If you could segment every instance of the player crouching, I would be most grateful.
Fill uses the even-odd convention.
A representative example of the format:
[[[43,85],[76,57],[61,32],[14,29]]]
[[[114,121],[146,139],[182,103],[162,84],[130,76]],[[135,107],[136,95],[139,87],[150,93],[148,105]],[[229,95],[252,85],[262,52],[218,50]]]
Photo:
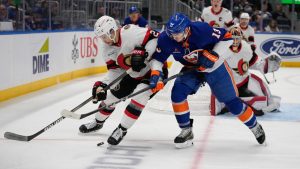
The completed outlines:
[[[96,21],[94,30],[96,34],[104,43],[103,56],[107,64],[108,72],[104,81],[96,81],[92,90],[93,100],[94,104],[101,100],[99,107],[110,104],[132,93],[145,88],[149,85],[149,80],[151,73],[149,65],[152,55],[156,49],[158,33],[150,29],[139,27],[135,25],[126,25],[122,28],[118,28],[114,19],[108,16],[103,16]],[[107,142],[112,145],[116,145],[120,143],[125,135],[127,134],[127,130],[134,124],[141,114],[148,101],[153,95],[152,89],[133,97],[124,111],[123,117],[120,123],[108,139]],[[79,129],[80,133],[87,133],[101,129],[104,123],[115,110],[114,105],[101,110],[95,116],[95,120],[89,123],[81,125]],[[108,85],[106,83],[111,82],[121,74],[128,69],[132,69],[114,88],[107,91],[102,90]],[[168,72],[164,72],[165,78]]]
[[[258,70],[264,74],[277,71],[279,69],[281,62],[281,57],[277,53],[273,52],[268,55],[267,58],[263,59],[259,58],[256,53],[252,50],[250,45],[246,41],[242,40],[243,36],[241,30],[238,28],[233,28],[231,31],[233,40],[222,42],[215,46],[214,50],[221,56],[225,58],[229,66],[233,71],[234,78],[236,82],[238,89],[239,93],[239,97],[250,106],[252,107],[256,115],[262,115],[267,112],[272,112],[278,110],[280,106],[280,97],[272,95],[267,84],[259,77],[252,73],[250,73],[248,69]],[[225,107],[224,103],[220,103],[212,94],[210,110],[212,115],[222,114],[229,111]]]

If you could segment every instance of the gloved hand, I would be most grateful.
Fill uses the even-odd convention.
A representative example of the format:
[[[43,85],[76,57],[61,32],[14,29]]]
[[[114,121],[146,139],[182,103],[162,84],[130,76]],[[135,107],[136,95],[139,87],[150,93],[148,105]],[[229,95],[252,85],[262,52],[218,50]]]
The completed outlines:
[[[152,89],[151,89],[153,93],[157,92],[162,89],[163,89],[164,85],[164,83],[162,81],[163,73],[160,71],[156,70],[152,70],[151,73],[150,83],[149,84]]]
[[[147,53],[145,49],[146,48],[140,47],[135,47],[135,48],[132,53],[131,58],[131,64],[132,70],[138,72],[145,67],[146,67],[146,64],[144,63],[146,58],[147,58]]]
[[[255,52],[256,48],[256,46],[257,45],[253,44],[251,46],[252,51]]]
[[[197,65],[199,65],[199,69],[198,70],[202,71],[208,68],[212,68],[217,60],[219,59],[219,55],[215,52],[211,50],[204,50],[201,52],[199,52],[198,61]]]
[[[266,59],[267,65],[267,71],[266,69],[265,73],[277,71],[280,67],[282,60],[282,58],[275,52],[271,52]]]
[[[93,88],[92,87],[92,92],[93,100],[92,100],[95,105],[98,101],[105,100],[107,96],[107,92],[106,90],[102,90],[106,87],[107,87],[107,84],[100,81],[96,81],[98,82],[95,82]]]

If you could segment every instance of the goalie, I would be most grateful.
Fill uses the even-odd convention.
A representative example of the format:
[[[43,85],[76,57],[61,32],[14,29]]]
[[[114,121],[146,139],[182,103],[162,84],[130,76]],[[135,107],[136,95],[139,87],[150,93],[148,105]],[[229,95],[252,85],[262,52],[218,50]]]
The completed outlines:
[[[277,110],[280,106],[280,97],[272,95],[269,89],[267,84],[259,77],[252,73],[248,70],[249,68],[257,70],[264,74],[277,71],[279,69],[281,62],[281,57],[277,53],[273,52],[268,55],[265,59],[260,59],[251,49],[251,47],[246,41],[242,40],[242,31],[238,28],[233,28],[231,31],[233,40],[222,42],[215,46],[214,50],[226,59],[227,62],[233,71],[234,78],[236,82],[238,89],[239,93],[239,97],[250,106],[254,108],[254,113],[257,115],[262,115],[267,112],[272,112]],[[212,115],[216,115],[224,113],[228,111],[223,103],[220,103],[212,94],[211,98],[210,109]]]

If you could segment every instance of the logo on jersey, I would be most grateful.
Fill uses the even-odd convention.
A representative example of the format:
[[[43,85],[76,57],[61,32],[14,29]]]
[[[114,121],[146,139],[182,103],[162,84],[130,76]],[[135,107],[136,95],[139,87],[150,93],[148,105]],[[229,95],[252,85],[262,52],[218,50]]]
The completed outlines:
[[[198,52],[193,52],[189,54],[182,57],[186,60],[186,61],[190,63],[197,64],[198,60]]]
[[[170,23],[170,27],[173,27],[174,25],[174,23]]]
[[[268,54],[272,52],[276,52],[277,53],[284,58],[293,58],[300,57],[300,39],[296,38],[284,37],[280,38],[275,38],[269,39],[263,42],[262,42],[260,47],[263,53]]]

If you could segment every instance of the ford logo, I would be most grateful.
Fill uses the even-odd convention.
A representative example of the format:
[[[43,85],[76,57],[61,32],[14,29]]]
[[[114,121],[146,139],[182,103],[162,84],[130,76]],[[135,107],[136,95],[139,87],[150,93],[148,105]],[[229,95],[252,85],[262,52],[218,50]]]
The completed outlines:
[[[295,38],[291,38],[287,37],[286,38],[282,37],[283,38],[275,38],[269,39],[263,42],[262,42],[260,47],[263,52],[263,53],[268,54],[272,52],[276,52],[277,53],[281,56],[287,58],[291,58],[300,57],[300,39]]]

